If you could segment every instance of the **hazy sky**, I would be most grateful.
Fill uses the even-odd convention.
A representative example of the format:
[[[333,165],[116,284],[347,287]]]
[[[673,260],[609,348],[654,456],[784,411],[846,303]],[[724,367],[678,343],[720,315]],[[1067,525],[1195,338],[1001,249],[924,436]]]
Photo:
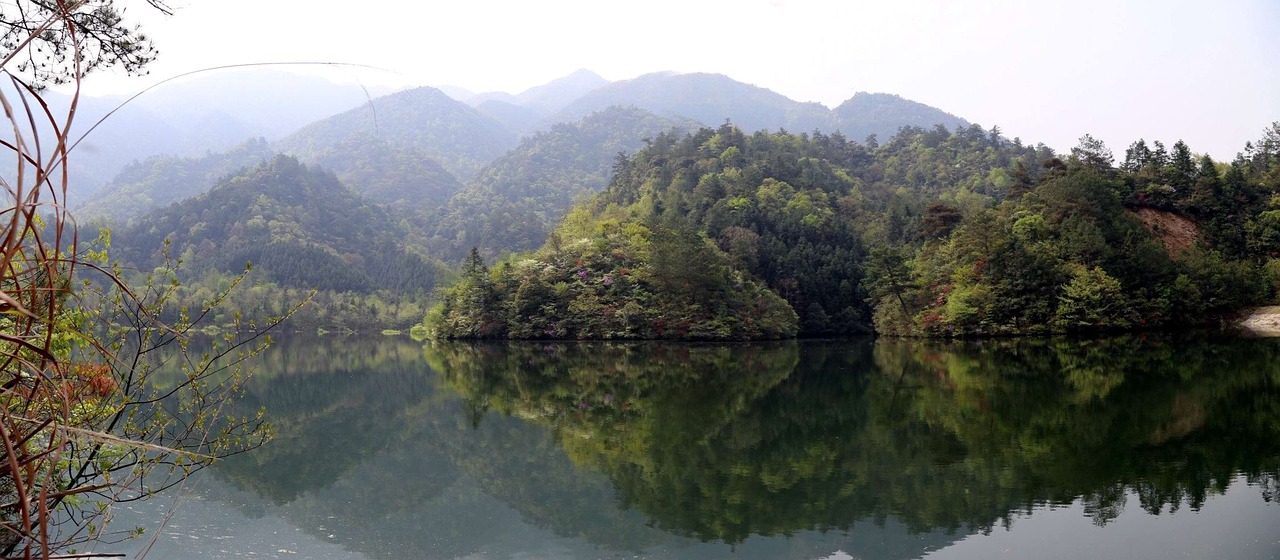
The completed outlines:
[[[1228,159],[1280,116],[1280,0],[1170,1],[1026,1],[656,0],[625,2],[601,0],[457,0],[452,2],[281,0],[175,0],[178,13],[170,18],[148,16],[141,22],[162,51],[151,77],[130,80],[127,90],[185,70],[232,63],[304,60],[354,62],[392,71],[326,70],[332,79],[403,85],[455,85],[475,91],[519,91],[586,67],[613,81],[655,71],[712,72],[771,89],[797,100],[836,105],[859,91],[890,92],[931,105],[986,126],[999,125],[1006,134],[1066,150],[1085,132],[1101,138],[1120,156],[1134,139],[1186,140],[1193,150]],[[114,90],[123,86],[101,78],[86,85]],[[136,19],[143,2],[128,11]]]

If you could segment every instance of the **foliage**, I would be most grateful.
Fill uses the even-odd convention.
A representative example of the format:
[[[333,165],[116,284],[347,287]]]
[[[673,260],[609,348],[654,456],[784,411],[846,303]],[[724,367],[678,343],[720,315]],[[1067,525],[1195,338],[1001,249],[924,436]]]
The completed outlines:
[[[595,221],[582,214],[570,217],[548,246],[530,255],[519,255],[489,270],[475,248],[465,261],[461,280],[442,295],[442,302],[427,315],[426,325],[435,338],[657,339],[732,340],[789,337],[796,333],[796,317],[784,301],[732,267],[729,257],[708,240],[688,230],[675,230],[614,219]]]
[[[75,82],[88,73],[98,69],[120,68],[132,75],[145,73],[144,67],[156,57],[156,50],[149,38],[123,18],[123,9],[117,8],[115,0],[93,0],[77,2],[19,0],[5,3],[0,9],[0,52],[4,53],[3,67],[25,77],[38,89],[48,85]],[[169,9],[163,0],[147,0],[151,6],[167,13]]]
[[[1234,164],[1235,204],[1193,193],[1164,200],[1168,209],[1147,212],[1181,212],[1207,224],[1203,238],[1186,249],[1164,238],[1172,234],[1136,219],[1133,210],[1144,207],[1135,176],[1113,166],[1113,156],[1103,143],[1086,136],[1065,162],[1042,146],[1031,148],[975,126],[955,130],[907,128],[872,149],[836,135],[746,134],[728,124],[679,137],[668,132],[651,139],[635,156],[617,159],[609,188],[573,211],[536,257],[523,264],[514,256],[478,285],[459,288],[445,314],[452,327],[440,331],[441,336],[592,337],[638,336],[628,329],[604,328],[588,319],[632,305],[633,311],[652,313],[650,297],[670,288],[697,293],[698,283],[665,281],[705,262],[721,262],[745,278],[758,278],[797,313],[802,335],[850,334],[875,329],[883,333],[948,336],[1120,330],[1204,321],[1275,296],[1262,269],[1271,220],[1264,189],[1242,163]],[[586,263],[614,251],[610,258],[639,258],[653,267],[658,291],[633,294],[597,308],[590,297],[571,310],[580,283],[564,277],[564,254]],[[1185,145],[1178,144],[1171,165],[1184,167],[1184,183],[1209,187],[1222,182],[1211,160],[1195,169]],[[614,232],[639,227],[652,234],[671,234],[686,241],[675,245],[637,245]],[[728,259],[702,256],[693,236],[711,239]],[[1255,216],[1240,230],[1224,230],[1220,214]],[[539,264],[551,275],[528,282]],[[547,319],[545,323],[511,320],[512,315]],[[504,307],[471,308],[466,300]]]
[[[952,336],[1143,329],[1200,324],[1276,298],[1277,293],[1263,269],[1276,245],[1265,242],[1269,192],[1261,154],[1236,159],[1224,176],[1207,156],[1196,166],[1185,143],[1176,143],[1172,154],[1165,155],[1162,143],[1153,152],[1140,140],[1128,149],[1125,162],[1115,169],[1111,152],[1100,142],[1086,135],[1067,161],[1045,160],[1038,178],[1018,194],[968,213],[944,235],[928,234],[903,249],[915,253],[910,261],[910,286],[898,300],[877,299],[878,331],[896,334]]]
[[[187,338],[209,307],[191,315],[184,309],[171,325],[160,322],[157,315],[177,289],[167,262],[130,288],[119,279],[120,268],[106,266],[107,233],[96,244],[82,243],[66,206],[71,121],[75,113],[74,101],[65,115],[49,109],[37,90],[12,77],[16,92],[0,94],[15,135],[3,143],[17,161],[15,173],[1,181],[6,192],[0,251],[0,466],[0,557],[57,558],[80,544],[103,540],[113,504],[150,498],[215,460],[256,447],[270,435],[259,411],[239,412],[232,404],[246,375],[239,365],[266,342],[260,337],[282,317],[248,323],[240,334],[227,335],[207,353],[188,353]],[[35,72],[36,85],[79,78],[94,67],[119,65],[134,73],[153,56],[148,43],[135,30],[125,29],[110,2],[54,3],[19,3],[0,8],[7,65],[22,56],[49,56]],[[162,349],[173,353],[181,374],[161,381],[143,358]],[[53,136],[24,135],[25,126],[54,131]],[[210,307],[228,297],[224,290],[213,297]]]

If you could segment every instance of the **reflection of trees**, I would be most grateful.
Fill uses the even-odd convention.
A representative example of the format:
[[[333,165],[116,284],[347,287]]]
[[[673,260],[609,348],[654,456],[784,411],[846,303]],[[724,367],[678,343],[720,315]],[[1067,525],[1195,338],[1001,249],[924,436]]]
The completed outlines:
[[[1213,341],[1124,338],[1104,341],[1011,341],[976,344],[905,341],[797,342],[757,345],[431,343],[428,347],[391,339],[339,339],[347,347],[286,339],[264,357],[268,364],[248,388],[246,406],[266,406],[280,437],[267,447],[215,466],[219,477],[271,499],[280,513],[303,527],[343,525],[338,542],[376,558],[459,555],[531,545],[506,541],[526,523],[612,551],[650,550],[673,542],[644,523],[678,535],[737,543],[754,534],[789,535],[812,529],[847,529],[858,521],[896,519],[914,530],[988,528],[1034,505],[1081,499],[1099,523],[1114,518],[1130,495],[1148,512],[1198,506],[1241,474],[1273,500],[1280,485],[1280,340]]]
[[[1026,341],[971,344],[899,342],[713,347],[644,345],[434,344],[426,351],[431,362],[475,410],[494,410],[551,426],[557,441],[576,462],[602,471],[613,481],[624,503],[648,515],[659,528],[702,538],[738,542],[753,534],[788,534],[808,529],[847,528],[857,520],[896,517],[915,529],[989,527],[1040,502],[1065,503],[1081,497],[1097,522],[1104,523],[1122,510],[1126,493],[1134,492],[1147,512],[1202,504],[1241,473],[1274,495],[1280,451],[1280,343],[1262,340],[1205,341],[1123,338],[1104,341]]]
[[[1096,522],[1105,523],[1121,510],[1126,490],[1137,494],[1142,507],[1152,513],[1183,505],[1199,508],[1209,494],[1222,492],[1237,473],[1256,478],[1276,477],[1280,454],[1280,345],[1266,340],[1227,340],[1212,342],[1124,337],[1099,341],[1053,341],[953,346],[945,353],[931,353],[914,344],[885,343],[880,352],[887,359],[906,359],[933,369],[936,376],[914,378],[916,398],[909,415],[926,420],[953,435],[967,451],[966,463],[981,457],[1006,470],[1031,499],[1066,502],[1082,495]]]

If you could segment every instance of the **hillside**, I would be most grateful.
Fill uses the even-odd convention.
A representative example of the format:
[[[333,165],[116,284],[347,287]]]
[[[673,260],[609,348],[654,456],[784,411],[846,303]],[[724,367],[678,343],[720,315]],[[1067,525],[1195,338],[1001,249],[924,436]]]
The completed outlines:
[[[276,146],[280,152],[293,155],[305,162],[319,164],[344,178],[358,170],[357,165],[363,158],[357,151],[367,146],[393,146],[397,149],[408,149],[437,162],[451,174],[460,179],[470,178],[483,166],[516,145],[516,135],[498,122],[432,88],[422,87],[377,98],[360,107],[308,125],[278,142]],[[365,169],[361,173],[377,171]]]
[[[1236,160],[1223,172],[1207,157],[1196,164],[1181,141],[1170,158],[1132,148],[1119,170],[1104,145],[1086,136],[1067,158],[1041,146],[1032,148],[976,126],[958,130],[908,128],[873,149],[834,135],[746,134],[728,124],[683,136],[661,135],[632,157],[616,161],[610,187],[572,212],[537,253],[515,256],[480,274],[473,254],[471,271],[428,318],[427,325],[442,337],[589,338],[672,336],[680,338],[755,338],[750,326],[769,317],[773,336],[796,328],[801,335],[842,335],[871,331],[899,335],[960,336],[1093,332],[1194,324],[1274,299],[1280,291],[1280,263],[1269,240],[1280,238],[1280,200],[1264,196],[1275,164],[1270,156]],[[1203,239],[1173,256],[1136,215],[1151,207],[1198,219]],[[754,292],[759,281],[798,316],[792,327],[769,305],[753,310],[725,297],[725,291]],[[1244,228],[1220,216],[1241,216]]]
[[[165,238],[170,242],[169,254],[182,257],[190,274],[195,275],[208,271],[236,273],[249,261],[270,281],[286,287],[348,291],[367,291],[383,288],[407,292],[426,292],[434,287],[437,265],[396,242],[404,235],[387,213],[342,184],[332,173],[300,164],[294,157],[280,156],[221,181],[208,192],[150,213],[134,225],[113,234],[114,253],[130,264],[159,265]]]
[[[326,169],[343,170],[338,175],[344,183],[373,203],[389,205],[401,211],[410,212],[442,205],[462,188],[462,182],[422,149],[381,139],[371,141],[349,138],[332,146],[333,149],[320,165]]]
[[[522,133],[531,129],[548,115],[544,112],[535,108],[517,104],[507,100],[489,99],[475,105],[475,109],[480,113],[492,119],[512,131]]]
[[[613,164],[619,153],[631,153],[644,146],[645,140],[671,130],[690,130],[695,126],[692,122],[664,118],[639,109],[613,107],[593,114],[577,122],[561,124],[523,139],[517,147],[482,170],[477,178],[451,199],[442,212],[429,214],[427,221],[433,226],[432,251],[449,262],[456,262],[474,245],[491,254],[506,251],[525,251],[536,248],[577,199],[600,191],[607,185]]]
[[[833,110],[837,129],[850,138],[860,141],[875,133],[882,140],[893,136],[901,127],[908,126],[928,129],[940,124],[949,130],[966,127],[970,124],[963,119],[935,108],[891,94],[860,92]]]
[[[167,155],[154,156],[128,165],[98,193],[89,197],[77,211],[77,219],[105,218],[121,225],[140,215],[207,191],[220,179],[236,171],[270,159],[274,153],[266,141],[260,138],[248,141],[227,151],[214,153],[198,158]]]

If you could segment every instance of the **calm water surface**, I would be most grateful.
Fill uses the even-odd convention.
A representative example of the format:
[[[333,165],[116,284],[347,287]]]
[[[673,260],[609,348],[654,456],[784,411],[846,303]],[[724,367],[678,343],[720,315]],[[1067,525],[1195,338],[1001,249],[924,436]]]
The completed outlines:
[[[180,492],[119,511],[116,528],[144,525],[147,537],[110,548],[155,558],[336,558],[373,559],[696,558],[1280,558],[1280,339],[1209,339],[1202,336],[960,343],[868,340],[747,345],[417,343],[393,338],[285,338],[262,357],[243,404],[267,407],[279,436],[266,447],[203,471]]]

